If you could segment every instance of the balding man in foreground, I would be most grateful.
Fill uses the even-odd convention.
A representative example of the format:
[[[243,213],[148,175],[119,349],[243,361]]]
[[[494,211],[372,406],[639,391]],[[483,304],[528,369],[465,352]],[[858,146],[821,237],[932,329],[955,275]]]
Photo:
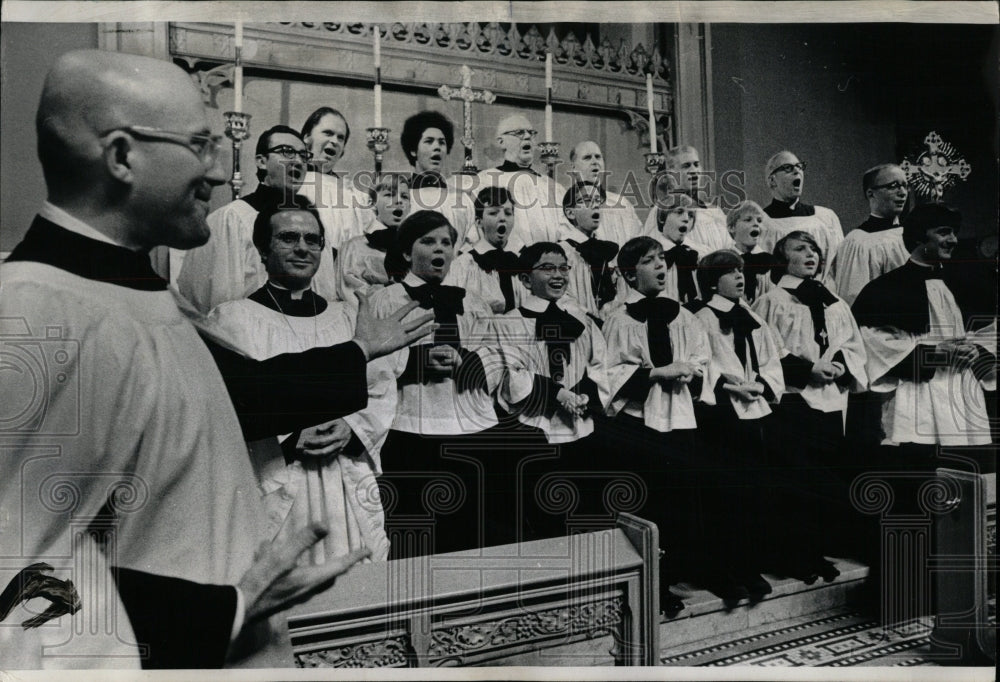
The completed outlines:
[[[263,511],[244,441],[287,432],[357,411],[367,403],[365,363],[429,333],[428,315],[404,327],[398,321],[414,307],[406,306],[388,320],[374,321],[362,297],[353,341],[258,363],[202,340],[178,307],[186,305],[149,266],[149,250],[160,245],[189,250],[209,239],[206,217],[211,190],[225,179],[217,160],[220,137],[211,135],[199,92],[185,72],[163,60],[87,50],[61,56],[46,79],[37,116],[38,148],[49,196],[26,235],[3,266],[0,355],[24,369],[36,357],[44,373],[5,372],[4,401],[38,410],[0,430],[0,516],[7,526],[0,535],[1,589],[23,568],[42,565],[61,589],[47,592],[53,608],[23,583],[2,594],[0,641],[4,668],[73,667],[194,667],[291,665],[283,618],[267,619],[328,585],[364,555],[357,552],[314,567],[296,568],[296,559],[327,532],[318,525],[277,546],[262,545]],[[32,357],[31,348],[51,349]]]
[[[576,183],[588,183],[601,187],[606,195],[601,208],[600,224],[594,234],[596,238],[614,242],[620,247],[629,239],[642,235],[642,225],[637,216],[633,205],[627,198],[608,189],[603,152],[596,142],[588,140],[579,143],[571,150],[569,159],[572,165],[570,172]]]

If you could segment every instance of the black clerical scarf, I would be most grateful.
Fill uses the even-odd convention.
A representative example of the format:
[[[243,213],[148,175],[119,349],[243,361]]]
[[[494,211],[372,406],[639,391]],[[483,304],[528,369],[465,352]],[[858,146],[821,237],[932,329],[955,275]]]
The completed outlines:
[[[483,253],[474,250],[470,251],[472,258],[481,269],[487,273],[497,272],[501,289],[505,302],[504,313],[512,310],[515,306],[513,282],[513,275],[517,267],[517,258],[516,254],[497,248]]]
[[[895,222],[898,218],[886,217],[879,217],[874,215],[870,215],[861,225],[856,228],[870,233],[875,233],[899,227]]]
[[[581,336],[585,330],[585,325],[571,314],[559,308],[555,301],[551,301],[545,311],[539,313],[523,307],[518,310],[525,319],[535,319],[535,339],[546,344],[550,377],[553,381],[561,383],[565,375],[565,370],[570,361],[572,342]]]
[[[445,178],[439,172],[433,171],[425,171],[427,172],[416,173],[412,175],[410,186],[412,191],[427,187],[434,187],[444,189],[448,188]]]
[[[36,216],[23,241],[16,246],[6,262],[31,261],[53,266],[84,278],[143,291],[162,291],[167,289],[167,282],[152,269],[148,253],[134,250],[89,238],[61,227],[42,217]]]
[[[502,172],[527,172],[539,176],[541,175],[530,167],[521,166],[509,160],[506,160],[496,168]]]
[[[610,241],[601,240],[591,237],[581,243],[571,239],[567,240],[581,256],[591,269],[591,290],[597,300],[598,308],[615,297],[615,287],[612,277],[609,263],[618,253],[618,245]]]
[[[457,349],[461,347],[457,316],[465,313],[463,301],[466,293],[463,288],[443,285],[429,282],[416,287],[409,285],[404,282],[403,286],[411,298],[419,303],[420,307],[434,312],[434,320],[439,326],[433,336],[433,345],[449,345]]]
[[[680,310],[680,304],[672,299],[656,297],[647,297],[633,303],[626,303],[626,313],[637,321],[645,323],[647,328],[647,339],[651,361],[654,367],[662,367],[673,363],[672,345],[670,339],[668,325],[676,318]]]
[[[750,356],[750,367],[755,372],[759,372],[759,363],[751,332],[761,326],[744,307],[740,305],[738,301],[733,301],[734,305],[729,311],[721,311],[716,308],[709,306],[718,319],[721,331],[726,332],[732,331],[734,338],[734,349],[744,369],[747,365],[746,352],[749,348]]]
[[[290,290],[276,286],[269,281],[247,298],[270,309],[291,317],[313,317],[322,314],[328,306],[327,300],[310,289],[302,292],[301,299],[292,299]]]
[[[836,302],[838,298],[815,279],[805,279],[794,289],[783,287],[809,308],[814,327],[814,339],[819,347],[821,356],[829,348],[829,342],[825,319],[825,308]]]
[[[799,200],[793,208],[790,202],[785,202],[775,198],[764,210],[767,215],[773,219],[777,219],[793,217],[805,217],[815,215],[815,206],[807,204]]]
[[[777,260],[772,253],[765,252],[743,254],[745,281],[745,296],[748,301],[753,301],[756,297],[758,285],[757,275],[768,275],[774,271],[777,264]]]
[[[686,302],[697,298],[697,290],[694,278],[698,260],[698,253],[693,249],[683,244],[679,244],[664,252],[664,258],[668,268],[676,266],[678,282],[678,297],[681,302]]]
[[[290,189],[276,188],[266,185],[260,184],[255,191],[239,199],[238,201],[243,201],[259,212],[265,208],[271,206],[280,206],[284,200],[286,204],[292,205],[296,192]],[[299,201],[304,200],[300,197]]]

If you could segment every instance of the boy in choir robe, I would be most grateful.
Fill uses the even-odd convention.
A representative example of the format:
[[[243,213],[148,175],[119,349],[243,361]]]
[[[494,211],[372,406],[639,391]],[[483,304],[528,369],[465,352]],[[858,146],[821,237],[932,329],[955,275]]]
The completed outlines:
[[[387,530],[392,544],[392,558],[454,551],[513,541],[511,510],[504,483],[507,473],[497,469],[503,458],[494,456],[503,449],[494,429],[498,422],[492,398],[502,370],[491,308],[478,295],[460,288],[443,284],[455,255],[456,232],[441,213],[425,210],[410,214],[398,228],[394,250],[407,269],[401,280],[371,294],[371,306],[376,316],[388,315],[402,303],[417,301],[421,306],[412,312],[431,310],[438,326],[431,341],[410,346],[398,352],[404,370],[397,381],[397,410],[382,451],[383,481],[386,485]]]
[[[287,435],[281,443],[274,437],[247,443],[264,496],[268,539],[288,539],[314,521],[328,526],[329,535],[313,547],[303,563],[322,564],[330,557],[366,548],[374,561],[386,560],[389,546],[384,527],[384,513],[377,492],[376,476],[380,473],[379,452],[395,413],[396,401],[395,379],[401,369],[380,358],[367,366],[368,405],[358,412]],[[254,360],[341,343],[353,335],[355,309],[339,301],[328,301],[311,290],[312,281],[322,258],[324,234],[316,209],[307,205],[300,207],[271,207],[259,212],[254,225],[254,240],[269,275],[264,286],[244,300],[226,302],[214,309],[200,326],[202,333]]]
[[[474,244],[480,239],[475,230],[473,202],[469,194],[460,187],[461,175],[446,178],[442,173],[444,159],[451,151],[454,141],[454,126],[447,117],[437,111],[422,111],[406,119],[400,138],[401,147],[414,171],[410,184],[412,211],[432,210],[442,213],[457,231],[456,252],[460,252],[465,245]]]
[[[782,479],[777,498],[784,511],[780,516],[787,520],[784,546],[779,549],[780,566],[786,574],[810,584],[820,577],[830,583],[840,572],[823,556],[851,538],[841,535],[853,515],[849,499],[849,483],[852,477],[852,462],[848,461],[844,430],[849,394],[867,389],[866,355],[860,331],[847,304],[821,284],[823,255],[815,239],[805,231],[793,231],[778,241],[774,253],[783,274],[775,287],[756,300],[752,309],[769,324],[787,354],[782,359],[785,389],[773,421],[772,454],[777,473]],[[794,449],[788,443],[799,443]]]
[[[870,469],[882,471],[893,487],[892,514],[927,514],[920,489],[935,477],[935,467],[995,467],[995,463],[981,463],[983,455],[996,457],[987,446],[992,443],[984,390],[996,390],[996,309],[980,310],[981,293],[975,290],[985,282],[970,282],[961,272],[969,265],[952,261],[962,214],[939,204],[920,205],[907,216],[902,236],[910,255],[906,264],[875,279],[862,289],[852,308],[864,338],[874,425],[863,434],[872,462]],[[908,598],[897,597],[891,606],[906,612],[881,614],[893,620],[924,614],[930,606],[927,592],[915,593],[910,588]],[[900,580],[897,562],[888,562],[879,570],[881,553],[887,550],[880,538],[872,538],[872,557],[872,571],[891,580]]]
[[[904,264],[909,259],[909,252],[903,242],[900,218],[907,204],[908,188],[906,175],[900,167],[894,164],[881,164],[866,171],[862,179],[863,191],[869,205],[870,215],[861,225],[850,231],[835,252],[829,253],[829,279],[838,295],[851,305],[866,284],[879,276]]]
[[[588,140],[578,143],[570,152],[569,159],[572,166],[569,172],[575,182],[596,184],[604,189],[605,199],[601,207],[600,221],[594,236],[599,239],[613,242],[620,248],[625,242],[642,234],[642,224],[639,220],[632,202],[624,196],[610,190],[607,185],[607,180],[610,174],[605,171],[605,163],[602,150],[596,142]]]
[[[316,206],[325,229],[329,253],[336,255],[345,243],[353,238],[364,235],[375,218],[370,206],[367,194],[356,189],[351,178],[336,172],[335,167],[343,156],[350,134],[350,127],[344,115],[335,108],[324,106],[313,111],[305,122],[301,131],[302,137],[312,154],[312,160],[299,192]],[[317,279],[317,291],[325,297],[333,299],[336,294],[328,294]]]
[[[515,213],[513,203],[508,191],[501,187],[488,187],[479,191],[475,200],[476,232],[482,236],[475,244],[456,257],[448,274],[447,283],[473,292],[488,303],[493,312],[498,314],[507,312],[518,306],[524,289],[516,282],[517,253],[504,250],[514,226]]]
[[[769,512],[766,438],[772,417],[770,404],[776,404],[784,391],[779,343],[766,323],[748,308],[743,299],[744,279],[742,259],[734,252],[727,250],[710,253],[699,264],[698,275],[702,290],[708,298],[696,314],[708,333],[712,352],[706,379],[716,399],[695,406],[699,433],[706,446],[701,463],[705,544],[705,586],[731,606],[746,598],[756,602],[772,591],[761,575],[773,535],[781,534]]]
[[[547,443],[556,447],[558,458],[526,459],[516,467],[523,477],[523,491],[518,502],[524,508],[528,537],[546,537],[566,533],[565,515],[588,515],[598,524],[609,525],[614,522],[594,489],[596,478],[592,476],[601,454],[595,430],[594,415],[602,413],[608,397],[604,339],[595,321],[574,301],[565,296],[568,287],[570,267],[562,246],[552,242],[539,242],[523,248],[518,260],[518,278],[523,289],[521,305],[496,321],[505,369],[498,396],[501,407],[525,425],[541,431]],[[579,503],[568,509],[558,507],[556,488],[564,476],[578,486]],[[585,477],[573,480],[581,471]]]
[[[515,209],[514,228],[509,239],[509,251],[519,252],[523,246],[540,241],[558,241],[562,232],[563,217],[560,201],[565,192],[561,184],[545,175],[537,173],[532,167],[536,146],[537,131],[523,114],[513,114],[502,119],[496,127],[496,144],[503,152],[503,162],[497,167],[480,171],[475,188],[492,187],[506,188],[513,198]]]
[[[183,253],[183,262],[176,281],[179,292],[202,313],[206,313],[222,302],[242,299],[262,286],[268,277],[252,241],[253,225],[257,214],[266,206],[290,203],[299,191],[306,172],[305,164],[312,157],[298,132],[286,126],[277,125],[263,132],[257,140],[255,158],[258,185],[255,191],[214,211],[207,218],[212,237],[202,246]],[[332,267],[332,256],[325,268],[324,273]],[[327,282],[327,277],[316,282]]]
[[[727,227],[734,241],[734,250],[739,253],[744,263],[744,297],[750,305],[760,296],[770,290],[774,285],[771,275],[777,262],[773,255],[760,247],[759,241],[765,216],[762,208],[755,202],[747,200],[740,203],[727,214]]]
[[[564,232],[564,239],[559,242],[565,251],[570,268],[566,295],[577,302],[585,311],[596,318],[602,307],[627,290],[627,286],[618,276],[615,265],[618,246],[615,242],[598,239],[594,236],[600,224],[605,194],[600,186],[588,183],[578,183],[571,186],[562,199],[563,212],[568,223]]]
[[[603,329],[608,348],[607,361],[611,400],[606,413],[612,418],[605,440],[609,451],[626,444],[633,469],[646,484],[645,503],[637,515],[656,521],[660,534],[660,545],[666,552],[661,569],[661,607],[671,617],[683,609],[683,603],[667,586],[691,575],[697,548],[697,496],[693,492],[693,466],[697,449],[694,402],[714,400],[710,385],[703,381],[711,354],[708,334],[694,315],[664,294],[667,270],[661,245],[651,237],[640,237],[627,241],[617,256],[620,271],[631,288],[624,305],[608,318]]]
[[[691,241],[689,237],[695,217],[693,200],[685,194],[673,192],[659,201],[651,214],[655,213],[655,232],[649,235],[658,241],[663,248],[667,269],[665,294],[683,305],[695,301],[699,295],[699,286],[696,274],[697,265],[700,257],[711,251],[706,246]]]
[[[337,268],[342,301],[354,302],[354,293],[360,291],[366,294],[388,285],[392,280],[386,269],[386,259],[395,241],[397,228],[410,211],[410,186],[405,176],[395,173],[383,174],[369,194],[377,219],[368,227],[365,235],[353,238],[343,245],[337,259]]]
[[[768,217],[765,222],[760,244],[765,250],[772,251],[777,242],[792,231],[804,231],[812,235],[827,258],[834,254],[844,238],[843,230],[839,219],[833,211],[825,207],[810,205],[801,201],[803,189],[805,164],[792,152],[783,149],[771,156],[765,164],[764,179],[772,195],[772,201],[764,210]]]
[[[666,156],[666,172],[659,176],[656,183],[657,203],[664,200],[669,200],[669,194],[679,191],[688,195],[692,201],[691,208],[692,216],[689,240],[703,246],[701,256],[712,251],[733,248],[732,240],[726,229],[726,216],[713,199],[706,196],[710,174],[702,171],[699,152],[693,146],[681,145],[668,150]],[[644,234],[654,237],[657,230],[657,217],[652,209],[646,219],[644,226]]]

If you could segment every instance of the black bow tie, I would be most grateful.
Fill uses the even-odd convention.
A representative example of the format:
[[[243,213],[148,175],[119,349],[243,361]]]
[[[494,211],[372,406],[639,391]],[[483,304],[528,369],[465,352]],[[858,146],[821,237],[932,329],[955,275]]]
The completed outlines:
[[[715,308],[711,308],[718,318],[721,331],[727,333],[731,331],[734,337],[734,350],[742,365],[746,368],[747,362],[746,352],[749,347],[751,369],[756,372],[760,371],[755,347],[751,332],[761,326],[752,316],[749,312],[736,301],[730,310],[724,312]]]
[[[670,341],[668,325],[678,316],[680,309],[679,303],[671,299],[657,297],[653,297],[626,304],[626,313],[637,321],[647,323],[647,338],[651,361],[654,367],[661,367],[673,363],[672,346]]]
[[[513,253],[498,248],[484,253],[480,253],[474,250],[470,252],[477,265],[487,273],[497,272],[501,290],[505,301],[504,313],[511,310],[515,307],[513,281],[513,275],[517,266],[517,256]]]
[[[698,260],[698,253],[693,249],[680,243],[664,253],[664,259],[668,268],[677,267],[678,299],[682,302],[688,302],[697,298],[697,287],[695,281],[695,272]]]
[[[523,317],[529,319],[535,319],[535,339],[545,343],[548,355],[550,377],[557,382],[561,382],[565,374],[565,369],[571,358],[571,343],[582,335],[585,329],[584,323],[560,308],[552,300],[544,312],[539,313],[523,307],[519,309]]]
[[[466,292],[463,288],[431,283],[427,283],[415,287],[408,285],[404,281],[403,285],[410,297],[419,303],[421,308],[434,311],[434,321],[440,326],[434,333],[433,340],[434,345],[449,345],[458,348],[460,344],[457,316],[464,314],[464,307],[463,300]]]
[[[679,265],[680,266],[693,268],[697,266],[698,255],[695,250],[683,244],[678,244],[664,252],[664,258],[668,267]]]
[[[820,350],[820,354],[824,353],[829,346],[825,318],[825,308],[837,301],[836,297],[820,283],[814,279],[806,279],[795,289],[788,289],[800,302],[809,307],[814,326],[814,339]]]
[[[428,171],[422,173],[414,174],[411,183],[411,189],[415,190],[426,187],[435,187],[443,189],[447,189],[447,185],[446,181],[442,175],[435,171]]]
[[[758,286],[757,275],[769,275],[777,265],[777,261],[771,253],[763,252],[758,253],[743,254],[745,279],[745,295],[747,300],[752,302],[756,296]]]
[[[396,230],[389,228],[384,228],[365,234],[367,243],[373,248],[382,252],[387,252],[394,242],[396,237]]]
[[[567,240],[580,255],[591,269],[591,290],[594,294],[598,307],[613,299],[615,295],[615,288],[609,263],[617,254],[619,249],[616,243],[594,238],[590,238],[582,242]]]

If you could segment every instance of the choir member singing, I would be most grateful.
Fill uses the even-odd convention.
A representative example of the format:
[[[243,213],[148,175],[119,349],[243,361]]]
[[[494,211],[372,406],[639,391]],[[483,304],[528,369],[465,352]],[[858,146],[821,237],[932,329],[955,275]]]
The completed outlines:
[[[760,206],[754,202],[747,200],[737,205],[727,215],[727,227],[734,241],[735,250],[743,258],[745,279],[744,296],[748,303],[753,303],[758,297],[772,288],[774,284],[771,276],[777,263],[773,255],[762,248],[759,243],[762,231],[762,226],[766,216]]]

